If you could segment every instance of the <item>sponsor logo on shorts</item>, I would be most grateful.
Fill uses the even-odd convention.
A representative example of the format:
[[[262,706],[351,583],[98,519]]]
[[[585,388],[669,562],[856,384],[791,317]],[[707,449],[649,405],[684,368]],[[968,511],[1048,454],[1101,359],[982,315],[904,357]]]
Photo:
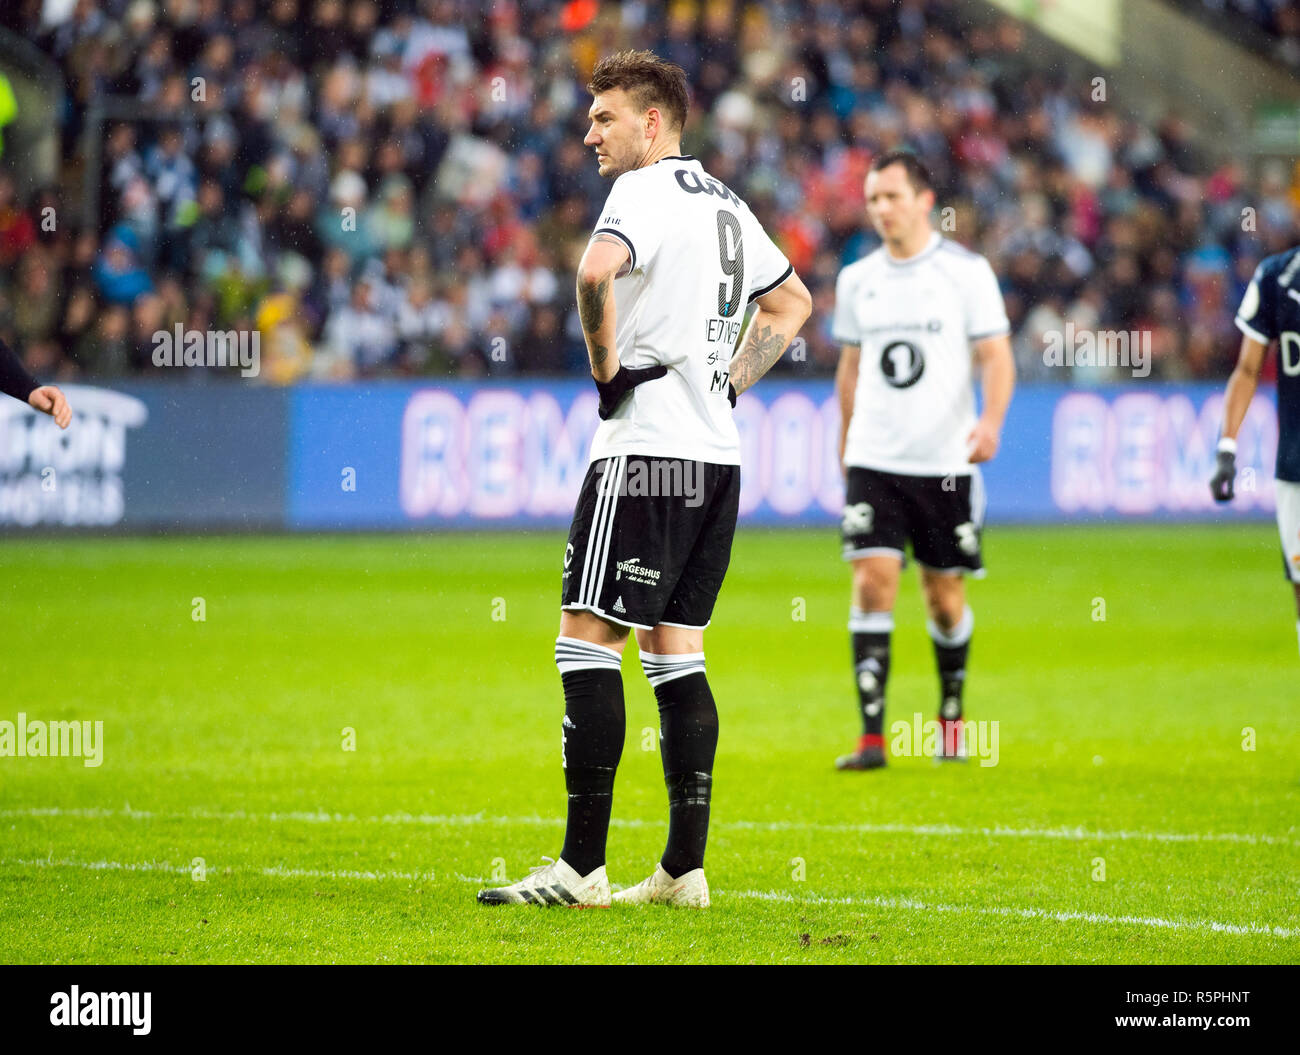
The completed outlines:
[[[661,576],[661,571],[644,566],[639,563],[639,557],[633,557],[628,559],[618,561],[616,565],[616,581],[620,581],[626,574],[629,581],[640,584],[653,586],[657,584]]]
[[[872,530],[874,511],[872,506],[864,501],[853,505],[844,506],[842,517],[842,533],[847,535],[869,534]]]
[[[967,522],[957,526],[954,530],[958,543],[959,548],[965,553],[972,556],[978,553],[979,545],[978,530],[972,522]]]

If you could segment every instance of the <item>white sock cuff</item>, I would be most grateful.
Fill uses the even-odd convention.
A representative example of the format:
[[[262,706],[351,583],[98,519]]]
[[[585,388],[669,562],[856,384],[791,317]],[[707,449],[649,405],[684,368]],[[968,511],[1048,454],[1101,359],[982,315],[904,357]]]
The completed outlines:
[[[955,648],[966,644],[972,636],[974,624],[973,610],[967,605],[964,609],[962,617],[949,633],[944,631],[931,619],[927,619],[927,629],[933,641],[944,647]]]
[[[556,638],[555,653],[555,662],[561,674],[583,669],[621,669],[621,654],[613,649],[580,639],[561,636]]]
[[[848,628],[853,633],[892,633],[894,626],[892,611],[876,611],[868,612],[851,606]]]
[[[640,657],[643,669],[652,687],[656,687],[669,681],[698,672],[705,673],[705,653],[675,654],[663,655],[640,651]]]

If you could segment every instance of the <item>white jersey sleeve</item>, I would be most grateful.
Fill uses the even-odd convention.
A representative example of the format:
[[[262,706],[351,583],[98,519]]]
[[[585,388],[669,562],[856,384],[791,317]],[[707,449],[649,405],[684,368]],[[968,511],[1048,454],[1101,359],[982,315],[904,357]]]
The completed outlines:
[[[740,211],[746,258],[744,263],[747,270],[748,301],[752,301],[778,287],[793,274],[793,266],[747,207]]]
[[[855,273],[846,267],[840,271],[836,281],[835,300],[832,322],[832,339],[839,344],[859,344],[863,337],[858,321],[854,296],[852,287],[855,281]]]
[[[973,341],[1010,334],[1010,326],[998,281],[990,264],[982,257],[978,257],[969,268],[969,281],[961,286],[964,297],[968,340]]]
[[[652,262],[661,244],[664,228],[661,215],[645,198],[646,185],[627,178],[633,173],[626,173],[614,182],[592,235],[610,234],[620,239],[627,247],[631,258],[628,271],[645,270]]]

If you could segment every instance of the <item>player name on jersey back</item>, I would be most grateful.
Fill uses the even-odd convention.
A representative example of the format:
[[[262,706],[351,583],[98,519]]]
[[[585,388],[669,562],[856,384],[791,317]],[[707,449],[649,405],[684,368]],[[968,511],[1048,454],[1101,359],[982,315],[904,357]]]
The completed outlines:
[[[832,330],[835,341],[861,347],[853,412],[846,441],[845,464],[909,475],[942,475],[970,473],[967,440],[976,420],[971,342],[1009,333],[1009,324],[996,278],[986,259],[934,234],[923,251],[905,260],[896,260],[884,246],[843,269],[838,277]]]
[[[613,283],[616,316],[616,348],[623,366],[667,365],[667,376],[638,386],[613,416],[599,426],[592,443],[591,460],[627,454],[682,458],[720,464],[740,464],[740,445],[728,398],[729,362],[749,303],[782,283],[794,272],[741,197],[688,156],[671,156],[616,179],[592,235],[612,235],[629,251],[629,271]]]

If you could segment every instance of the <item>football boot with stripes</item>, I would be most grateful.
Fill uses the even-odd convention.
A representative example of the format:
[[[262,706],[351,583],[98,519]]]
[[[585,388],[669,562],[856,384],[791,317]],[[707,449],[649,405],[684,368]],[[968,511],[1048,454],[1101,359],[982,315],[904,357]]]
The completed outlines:
[[[569,907],[609,907],[611,903],[611,890],[603,864],[583,878],[562,859],[543,858],[549,863],[534,868],[524,879],[508,886],[478,891],[477,901],[486,905],[527,904],[545,906],[557,905]]]
[[[620,904],[660,904],[685,907],[706,908],[710,905],[709,888],[702,868],[692,870],[675,879],[670,876],[659,863],[651,876],[635,886],[613,894],[613,902]]]

